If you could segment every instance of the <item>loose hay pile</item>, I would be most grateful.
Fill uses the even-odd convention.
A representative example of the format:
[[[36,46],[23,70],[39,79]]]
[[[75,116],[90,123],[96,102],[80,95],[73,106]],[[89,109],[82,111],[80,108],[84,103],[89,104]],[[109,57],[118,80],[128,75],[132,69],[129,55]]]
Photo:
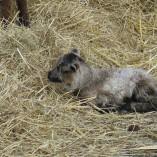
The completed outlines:
[[[112,66],[125,67],[140,67],[146,69],[157,78],[157,19],[156,15],[157,9],[157,2],[152,0],[125,0],[71,0],[61,1],[51,0],[37,1],[32,0],[29,7],[32,21],[31,28],[27,29],[22,27],[19,27],[11,23],[6,30],[0,29],[0,152],[1,156],[25,156],[74,157],[83,156],[87,157],[110,156],[141,156],[139,155],[153,156],[157,156],[157,113],[153,112],[144,114],[137,113],[125,115],[120,115],[113,113],[100,114],[89,106],[80,106],[80,102],[67,93],[63,92],[60,85],[55,85],[47,81],[47,73],[51,68],[55,62],[57,56],[64,52],[70,50],[72,46],[78,47],[86,59],[88,63],[94,67],[108,67]],[[137,132],[128,132],[128,127],[134,124],[138,125],[141,129]],[[138,148],[143,147],[139,150],[133,151],[133,148]]]

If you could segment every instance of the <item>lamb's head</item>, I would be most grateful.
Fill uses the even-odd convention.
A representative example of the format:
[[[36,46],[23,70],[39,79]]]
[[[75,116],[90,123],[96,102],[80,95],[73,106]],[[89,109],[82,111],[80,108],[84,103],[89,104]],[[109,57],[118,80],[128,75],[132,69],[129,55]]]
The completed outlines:
[[[77,49],[75,48],[73,48],[70,53],[65,54],[61,56],[58,58],[56,67],[53,68],[48,74],[48,79],[53,82],[62,83],[64,83],[65,87],[69,89],[70,90],[74,90],[79,89],[82,83],[80,82],[84,81],[81,79],[85,79],[83,77],[85,76],[84,71],[86,68],[84,70],[83,66],[87,66],[86,65],[85,61],[81,58],[79,53]]]

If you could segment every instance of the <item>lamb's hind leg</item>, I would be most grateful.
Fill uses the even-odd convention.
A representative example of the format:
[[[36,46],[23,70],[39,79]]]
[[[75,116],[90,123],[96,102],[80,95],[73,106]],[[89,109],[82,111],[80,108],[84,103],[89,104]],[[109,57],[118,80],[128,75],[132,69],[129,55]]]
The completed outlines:
[[[120,108],[120,113],[123,113],[123,111],[130,112],[137,112],[142,113],[146,112],[155,111],[157,110],[157,98],[154,98],[153,102],[151,99],[149,102],[130,102],[130,103],[125,105]]]
[[[150,80],[146,80],[142,79],[144,80],[140,80],[135,89],[132,97],[132,100],[131,100],[129,105],[127,106],[129,107],[132,112],[133,110],[139,112],[147,112],[157,110],[157,87],[155,81]]]
[[[2,27],[6,28],[7,26],[10,15],[11,9],[11,0],[2,0],[0,3],[1,7],[0,5],[0,14],[3,20],[2,21]]]

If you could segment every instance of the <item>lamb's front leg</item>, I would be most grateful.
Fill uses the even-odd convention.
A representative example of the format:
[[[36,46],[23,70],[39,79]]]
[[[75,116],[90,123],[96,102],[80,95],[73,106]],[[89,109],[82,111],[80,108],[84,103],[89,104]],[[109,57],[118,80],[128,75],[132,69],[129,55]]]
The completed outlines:
[[[29,19],[28,9],[27,4],[27,0],[16,0],[17,5],[19,12],[19,22],[16,24],[27,26],[25,27],[29,27],[30,22]]]
[[[118,98],[117,100],[116,97],[114,95],[108,92],[99,92],[97,95],[96,100],[95,98],[94,103],[98,108],[102,109],[100,111],[108,112],[112,112],[119,111],[119,107],[120,108],[124,105],[126,105],[122,102],[119,102]]]

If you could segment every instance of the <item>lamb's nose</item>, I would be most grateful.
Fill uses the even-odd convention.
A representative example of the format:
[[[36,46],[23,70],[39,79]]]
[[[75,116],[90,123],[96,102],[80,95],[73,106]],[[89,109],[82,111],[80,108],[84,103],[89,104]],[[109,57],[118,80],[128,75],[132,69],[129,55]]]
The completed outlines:
[[[62,81],[58,75],[57,67],[56,69],[55,67],[52,71],[48,72],[48,79],[53,82],[61,83]]]
[[[49,71],[48,74],[48,78],[51,82],[52,76],[51,71]]]

